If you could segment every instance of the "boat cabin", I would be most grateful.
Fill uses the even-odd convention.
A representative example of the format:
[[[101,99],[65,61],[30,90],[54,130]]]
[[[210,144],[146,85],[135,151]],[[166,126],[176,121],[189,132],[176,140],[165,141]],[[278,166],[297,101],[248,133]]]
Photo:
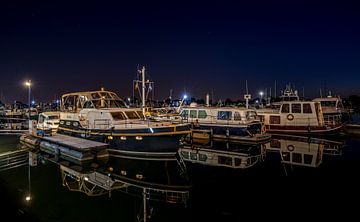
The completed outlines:
[[[187,120],[191,122],[208,123],[213,123],[234,124],[247,124],[253,122],[259,122],[256,111],[251,109],[240,108],[224,107],[184,107],[180,114],[182,118]]]
[[[68,126],[73,125],[76,127],[80,125],[87,128],[102,129],[108,129],[117,125],[118,126],[123,125],[126,123],[132,123],[135,121],[139,121],[145,119],[141,109],[135,108],[128,108],[124,102],[113,92],[103,91],[95,91],[72,93],[63,95],[62,100],[60,118],[60,125],[67,124]]]
[[[66,94],[62,96],[61,105],[61,110],[68,112],[77,112],[82,109],[93,109],[116,108],[125,108],[127,107],[124,101],[119,98],[115,93],[101,90],[102,91],[94,91],[82,92],[72,93]]]
[[[267,125],[288,125],[309,126],[319,126],[324,125],[324,120],[320,103],[316,102],[306,101],[285,101],[281,103],[279,110],[273,110],[265,109],[257,111],[259,118]]]
[[[44,112],[39,114],[37,126],[38,129],[51,129],[52,131],[56,131],[59,125],[60,119],[60,113],[58,112]]]

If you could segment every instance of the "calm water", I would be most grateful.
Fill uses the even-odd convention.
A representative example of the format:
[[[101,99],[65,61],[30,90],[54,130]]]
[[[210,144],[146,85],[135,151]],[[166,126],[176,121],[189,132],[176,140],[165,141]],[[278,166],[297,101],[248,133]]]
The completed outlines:
[[[176,159],[161,160],[137,159],[114,156],[95,165],[87,164],[79,165],[66,161],[54,163],[39,156],[39,165],[30,168],[30,180],[27,166],[0,171],[0,185],[2,206],[0,210],[3,216],[26,221],[140,221],[143,214],[143,203],[142,188],[149,188],[151,192],[147,201],[148,221],[239,221],[245,217],[255,218],[262,217],[269,219],[281,216],[283,210],[295,213],[295,217],[305,217],[311,212],[321,212],[317,209],[320,205],[330,210],[335,208],[339,214],[339,206],[357,206],[348,204],[351,199],[358,201],[360,186],[358,180],[360,174],[358,167],[360,156],[360,140],[355,138],[330,138],[324,139],[284,137],[274,137],[273,141],[260,145],[248,145],[214,141],[185,146],[179,152],[185,162],[184,166]],[[110,197],[107,191],[101,196],[89,196],[82,192],[70,191],[69,187],[63,185],[62,171],[59,163],[79,173],[88,173],[95,166],[98,173],[130,185],[125,189],[112,190]],[[0,153],[19,148],[17,137],[4,136],[0,138]],[[165,196],[166,191],[179,194],[178,198]],[[67,184],[76,184],[76,179],[67,176]],[[30,202],[24,201],[30,189],[32,198]]]

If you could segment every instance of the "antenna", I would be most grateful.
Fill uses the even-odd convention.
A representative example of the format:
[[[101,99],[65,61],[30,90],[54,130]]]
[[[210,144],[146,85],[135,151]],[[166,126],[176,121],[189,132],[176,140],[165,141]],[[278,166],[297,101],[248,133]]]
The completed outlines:
[[[248,84],[246,79],[246,94],[248,94]]]
[[[277,94],[276,96],[276,81],[275,79],[274,88],[274,96],[276,99]]]
[[[248,95],[248,90],[247,79],[246,82],[246,95],[245,93],[244,98],[246,101],[246,108],[250,107],[249,106],[249,99],[251,99],[251,95],[249,93]]]
[[[303,87],[303,93],[302,97],[305,98],[304,89],[304,85]]]
[[[170,101],[172,98],[173,89],[170,89],[169,96]]]

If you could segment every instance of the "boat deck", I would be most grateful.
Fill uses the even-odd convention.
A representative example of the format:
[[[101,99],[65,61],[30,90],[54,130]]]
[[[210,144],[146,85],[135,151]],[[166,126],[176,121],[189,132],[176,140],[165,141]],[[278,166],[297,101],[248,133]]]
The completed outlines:
[[[73,149],[85,151],[93,149],[97,149],[107,148],[109,144],[105,143],[99,142],[70,136],[58,134],[55,134],[57,135],[41,137],[41,139],[46,141],[73,148]]]

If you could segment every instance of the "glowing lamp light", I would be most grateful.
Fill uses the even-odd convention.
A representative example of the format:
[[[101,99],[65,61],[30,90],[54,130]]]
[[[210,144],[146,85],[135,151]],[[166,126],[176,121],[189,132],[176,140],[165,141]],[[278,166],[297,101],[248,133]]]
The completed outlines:
[[[186,99],[187,99],[187,95],[184,95],[183,98]]]
[[[90,179],[88,177],[84,177],[84,180],[87,181]]]
[[[154,132],[153,128],[149,128],[152,134],[153,132],[154,134]]]
[[[25,85],[30,87],[31,85],[31,81],[29,81],[31,80],[27,81],[26,80]]]
[[[264,93],[262,91],[258,93],[260,94],[258,95],[263,96]]]
[[[30,196],[26,196],[26,201],[30,201],[31,199],[31,197]]]

